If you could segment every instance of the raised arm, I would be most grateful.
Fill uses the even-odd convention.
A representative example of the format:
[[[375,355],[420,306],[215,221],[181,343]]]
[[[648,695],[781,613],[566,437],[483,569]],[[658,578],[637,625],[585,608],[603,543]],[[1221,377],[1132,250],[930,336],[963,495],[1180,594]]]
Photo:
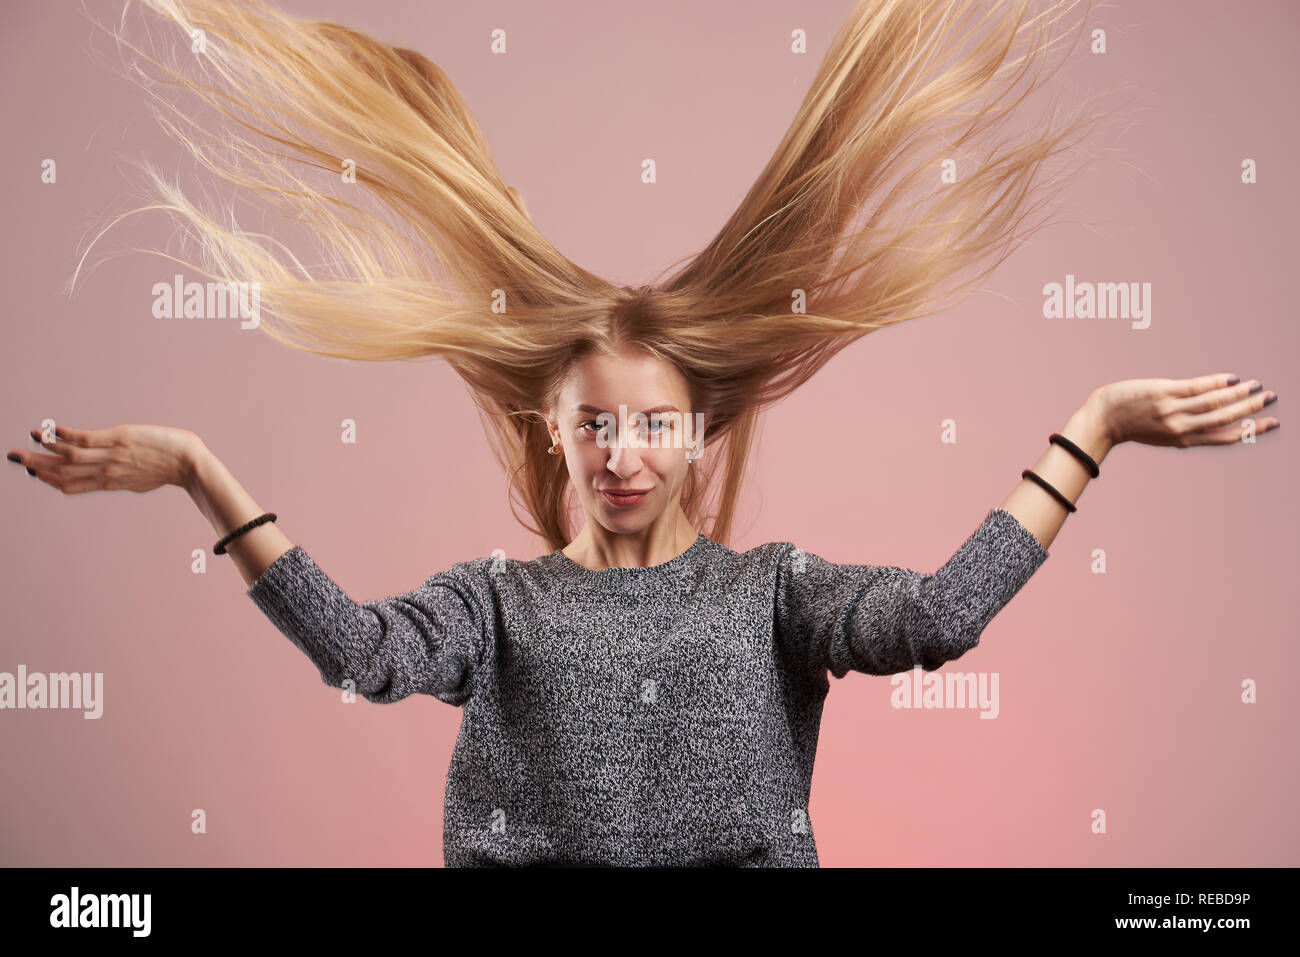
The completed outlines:
[[[819,683],[826,682],[826,671],[841,679],[850,671],[886,676],[918,666],[930,671],[974,648],[985,627],[1049,556],[1045,547],[1007,511],[995,508],[942,568],[932,575],[894,566],[836,564],[786,543],[777,560],[776,625],[783,642],[799,665]]]
[[[1070,512],[1048,491],[1028,477],[1023,477],[999,507],[1013,516],[1046,548],[1050,547]],[[1058,434],[1072,442],[1099,466],[1114,444],[1110,429],[1102,390],[1096,390],[1071,417]],[[1092,477],[1084,462],[1058,443],[1050,442],[1031,470],[1061,494],[1073,504]]]
[[[463,705],[471,695],[474,676],[483,645],[483,600],[475,584],[484,578],[484,559],[463,563],[431,577],[413,591],[380,600],[356,603],[298,546],[294,546],[263,572],[247,594],[286,637],[313,661],[327,686],[350,688],[374,703],[391,703],[415,693],[430,694],[449,704]]]
[[[788,546],[778,561],[777,623],[794,654],[823,682],[827,671],[840,679],[851,670],[876,675],[892,674],[918,666],[931,671],[976,646],[985,627],[1043,563],[1068,511],[1041,486],[1024,476],[1000,507],[994,508],[945,565],[932,575],[892,566],[836,565]],[[1099,464],[1114,443],[1102,390],[1097,390],[1070,419],[1060,432]],[[1033,466],[1033,471],[1073,502],[1092,476],[1080,459],[1053,442]]]
[[[1127,442],[1182,449],[1204,445],[1249,448],[1255,445],[1257,436],[1280,427],[1277,418],[1257,420],[1251,416],[1277,400],[1277,393],[1266,391],[1258,379],[1243,380],[1235,374],[1219,373],[1183,379],[1153,378],[1116,381],[1094,389],[1059,434],[1074,443],[1098,466],[1114,446]],[[1045,547],[1049,547],[1071,511],[1062,501],[1030,477],[1023,478],[1000,506],[1018,519]],[[1094,477],[1083,460],[1058,444],[1050,443],[1031,469],[1074,507],[1085,485]]]
[[[195,435],[182,454],[181,485],[207,520],[218,538],[261,515],[263,511],[224,465]],[[246,585],[251,586],[275,561],[295,546],[273,522],[266,522],[235,538],[226,545],[226,550]]]
[[[482,652],[487,621],[481,611],[490,606],[485,571],[489,558],[462,563],[428,579],[414,591],[377,601],[356,603],[318,567],[301,547],[293,544],[274,523],[264,523],[233,539],[225,548],[248,588],[247,594],[280,631],[311,658],[327,685],[350,688],[373,702],[393,702],[414,693],[427,693],[458,706],[471,694],[473,673]],[[184,489],[208,520],[216,537],[221,537],[264,512],[194,432],[165,426],[122,425],[96,431],[50,425],[30,433],[45,452],[10,450],[8,457],[45,483],[66,494],[111,490],[146,492],[171,484]]]
[[[357,603],[318,567],[302,547],[292,543],[273,523],[265,523],[241,535],[225,546],[249,588],[247,595],[282,633],[314,662],[326,685],[350,688],[374,703],[391,703],[415,693],[428,693],[450,704],[463,705],[472,692],[472,676],[482,647],[484,598],[473,561],[431,577],[415,590],[381,600]],[[228,470],[200,441],[187,454],[185,488],[220,537],[263,512]]]
[[[1258,381],[1222,373],[1183,379],[1136,379],[1110,383],[1093,391],[1058,433],[1083,455],[1052,441],[1030,470],[1057,494],[1025,475],[940,571],[929,575],[902,568],[833,564],[786,544],[778,556],[776,619],[780,635],[792,654],[821,682],[828,670],[839,679],[851,670],[888,675],[918,666],[930,671],[974,647],[987,624],[1048,557],[1048,550],[1094,472],[1114,446],[1124,442],[1180,448],[1208,445],[1251,447],[1259,434],[1277,429],[1279,421],[1248,418],[1278,398]]]

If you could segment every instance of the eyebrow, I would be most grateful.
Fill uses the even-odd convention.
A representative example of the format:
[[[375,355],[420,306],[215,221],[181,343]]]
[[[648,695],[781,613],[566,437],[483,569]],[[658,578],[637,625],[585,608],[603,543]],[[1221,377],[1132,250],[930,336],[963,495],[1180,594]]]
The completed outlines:
[[[573,407],[573,411],[600,414],[608,411],[584,404],[581,404]],[[648,409],[642,410],[642,414],[667,411],[680,412],[674,405],[662,405]]]

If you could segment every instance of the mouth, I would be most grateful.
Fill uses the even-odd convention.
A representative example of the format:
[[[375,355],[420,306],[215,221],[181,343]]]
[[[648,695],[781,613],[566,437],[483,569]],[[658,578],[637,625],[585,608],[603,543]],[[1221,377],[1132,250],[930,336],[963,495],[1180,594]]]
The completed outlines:
[[[614,506],[623,508],[635,506],[646,497],[651,489],[629,490],[616,490],[602,489],[601,493],[605,500]]]

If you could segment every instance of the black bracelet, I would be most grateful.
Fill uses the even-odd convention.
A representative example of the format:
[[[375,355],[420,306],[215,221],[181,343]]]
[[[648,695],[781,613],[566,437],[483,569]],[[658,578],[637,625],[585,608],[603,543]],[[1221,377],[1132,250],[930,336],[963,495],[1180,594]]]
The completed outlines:
[[[267,512],[257,517],[229,533],[218,541],[214,546],[213,550],[216,555],[226,554],[226,545],[235,538],[245,533],[253,528],[266,522],[275,522],[277,514]]]
[[[1058,433],[1052,433],[1049,439],[1049,444],[1054,443],[1060,445],[1081,461],[1089,471],[1093,479],[1099,476],[1099,465],[1077,445]]]
[[[1057,499],[1061,504],[1065,506],[1070,513],[1077,511],[1077,507],[1052,486],[1030,469],[1025,469],[1021,474],[1022,478],[1030,478]]]

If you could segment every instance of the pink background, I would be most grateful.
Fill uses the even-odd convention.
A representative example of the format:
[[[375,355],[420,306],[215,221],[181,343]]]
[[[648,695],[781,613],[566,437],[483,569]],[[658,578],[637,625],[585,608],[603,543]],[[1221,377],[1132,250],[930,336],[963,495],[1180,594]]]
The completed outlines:
[[[1297,209],[1296,6],[1280,0],[1247,4],[1119,2],[1092,15],[1110,38],[1105,57],[1079,50],[1068,78],[1080,95],[1104,88],[1134,92],[1147,108],[1119,142],[1120,156],[1070,183],[1064,214],[1101,226],[1053,226],[1018,252],[959,308],[862,339],[766,419],[735,549],[785,539],[831,560],[937,569],[1007,494],[1093,387],[1118,379],[1234,372],[1277,391],[1283,429],[1253,444],[1180,450],[1126,444],[1112,452],[1051,548],[1051,558],[951,671],[999,673],[1001,714],[891,709],[889,679],[854,674],[833,685],[825,712],[810,809],[823,865],[1300,865],[1297,783],[1296,451],[1287,414],[1297,358],[1294,296]],[[0,863],[15,865],[424,865],[441,863],[443,783],[462,714],[430,697],[343,707],[306,658],[258,612],[231,564],[210,554],[207,575],[190,573],[191,549],[210,549],[214,533],[181,490],[63,496],[10,464],[1,550],[5,615],[0,670],[104,672],[104,717],[88,722],[76,711],[1,711]],[[116,53],[70,3],[7,3],[2,54],[7,309],[1,411],[6,448],[23,448],[43,417],[83,429],[146,421],[196,430],[259,502],[358,601],[400,593],[462,558],[540,552],[506,508],[504,486],[463,386],[440,361],[365,365],[294,352],[230,322],[152,319],[150,286],[175,271],[164,260],[128,252],[90,272],[72,299],[60,292],[90,227],[137,202],[125,156],[149,159],[170,175],[190,164],[153,123],[142,94],[114,72]],[[447,70],[482,124],[506,181],[518,186],[538,226],[574,261],[618,281],[648,281],[671,260],[705,244],[726,219],[784,132],[850,2],[490,3],[297,1],[284,8],[347,24],[425,53]],[[1072,273],[1082,280],[1152,282],[1154,319],[1146,331],[1117,320],[1052,321],[1041,317],[1042,286]],[[127,222],[97,252],[165,244],[172,225],[160,215]],[[509,31],[509,55],[488,54],[490,29]],[[642,157],[658,160],[658,185],[638,182]],[[112,23],[121,6],[87,0],[93,15]],[[1239,183],[1242,157],[1258,161],[1259,183]],[[341,419],[358,421],[358,445],[339,443]],[[788,52],[793,28],[808,31],[808,55]],[[957,419],[959,443],[940,444],[940,421]],[[190,833],[191,809],[206,809],[208,833]],[[58,161],[57,185],[40,183],[40,162]],[[1258,704],[1240,703],[1245,678],[1259,682]],[[1093,549],[1106,550],[1109,573],[1090,573]],[[1108,833],[1090,833],[1092,809],[1106,810]],[[833,444],[846,428],[861,440],[846,452]]]

